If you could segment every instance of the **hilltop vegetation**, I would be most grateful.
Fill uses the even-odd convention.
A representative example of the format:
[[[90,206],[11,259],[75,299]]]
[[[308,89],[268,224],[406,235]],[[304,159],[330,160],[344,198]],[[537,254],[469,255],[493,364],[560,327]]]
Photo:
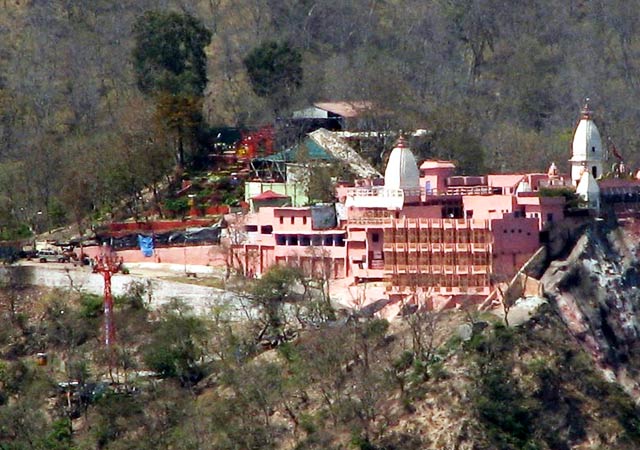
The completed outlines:
[[[296,272],[290,271],[247,285],[247,300],[258,308],[258,316],[242,323],[228,321],[224,308],[216,308],[208,318],[196,317],[179,301],[155,312],[147,310],[145,288],[135,284],[127,295],[116,300],[115,319],[119,339],[110,354],[99,339],[102,316],[101,298],[72,291],[37,292],[14,286],[0,291],[4,327],[0,337],[0,447],[8,449],[300,449],[418,450],[435,448],[558,450],[576,448],[631,450],[640,446],[640,409],[616,384],[604,381],[591,360],[567,332],[553,308],[547,307],[529,323],[515,329],[504,328],[495,317],[460,312],[420,313],[393,325],[378,319],[335,320],[311,297],[297,304],[295,290],[287,288]],[[280,333],[290,336],[272,349],[264,337]],[[47,353],[48,365],[36,365],[38,351]],[[296,330],[295,337],[285,330]]]
[[[432,134],[414,146],[421,157],[434,156],[457,159],[467,173],[485,170],[544,170],[552,159],[563,166],[574,120],[585,96],[591,97],[601,132],[611,137],[633,167],[636,163],[639,82],[638,1],[560,1],[542,0],[523,5],[498,0],[364,1],[199,0],[63,2],[42,0],[0,2],[0,192],[0,215],[3,231],[26,225],[42,230],[89,215],[103,216],[126,197],[131,215],[140,210],[140,191],[161,185],[175,163],[177,140],[185,145],[187,164],[212,151],[215,138],[208,127],[258,125],[271,122],[275,111],[282,115],[317,100],[369,100],[375,102],[382,117],[371,117],[371,126],[380,129],[428,128]],[[134,24],[149,10],[191,15],[211,38],[206,48],[206,78],[201,98],[167,102],[141,92],[134,50],[136,46]],[[286,89],[256,90],[246,66],[250,54],[264,44],[291,49],[290,64],[300,62],[301,71]],[[168,121],[166,112],[176,111],[176,104],[182,112]]]

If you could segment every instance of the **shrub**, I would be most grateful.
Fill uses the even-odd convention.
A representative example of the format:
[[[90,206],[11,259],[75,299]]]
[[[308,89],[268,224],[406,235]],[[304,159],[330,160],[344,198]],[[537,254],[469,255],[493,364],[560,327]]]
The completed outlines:
[[[83,294],[80,300],[80,316],[84,318],[95,318],[101,315],[103,312],[104,299],[100,296],[93,294]]]
[[[166,199],[164,202],[164,209],[174,217],[188,213],[189,207],[188,200],[182,196],[181,198],[171,199]]]
[[[569,188],[540,188],[539,192],[541,197],[565,197],[565,208],[574,208],[580,206],[581,202],[580,197],[576,194],[574,190]]]
[[[312,415],[308,414],[301,414],[299,418],[299,423],[301,428],[308,434],[310,434],[314,433],[317,429],[314,418]]]
[[[178,312],[170,311],[166,317],[158,324],[151,341],[144,349],[143,356],[144,361],[149,368],[164,377],[177,378],[184,385],[194,385],[205,376],[205,369],[199,362],[204,350],[204,340],[206,336],[206,328],[204,323],[201,319],[188,315],[184,315]]]

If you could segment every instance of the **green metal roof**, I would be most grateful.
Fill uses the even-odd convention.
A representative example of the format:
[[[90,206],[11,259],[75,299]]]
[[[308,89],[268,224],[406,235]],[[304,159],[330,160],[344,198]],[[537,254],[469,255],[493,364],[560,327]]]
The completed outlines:
[[[327,151],[311,138],[306,138],[297,148],[297,152],[300,150],[306,151],[309,159],[316,160],[335,160],[335,157],[327,152]],[[299,148],[303,146],[303,149]],[[296,151],[296,157],[297,153]]]
[[[303,142],[293,147],[269,156],[256,159],[260,161],[279,162],[293,162],[297,160],[299,154],[305,154],[304,158],[307,158],[311,160],[335,160],[335,158],[322,147],[312,139],[307,137]]]

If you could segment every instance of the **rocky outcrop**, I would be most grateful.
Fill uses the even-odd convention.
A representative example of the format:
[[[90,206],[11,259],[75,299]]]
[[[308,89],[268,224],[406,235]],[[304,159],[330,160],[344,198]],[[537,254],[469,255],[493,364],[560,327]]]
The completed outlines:
[[[582,235],[567,258],[552,263],[541,279],[544,293],[550,300],[570,333],[594,359],[609,381],[618,381],[629,394],[635,395],[640,392],[640,306],[638,240],[634,239],[636,223],[632,222],[611,226],[601,222],[595,222]]]

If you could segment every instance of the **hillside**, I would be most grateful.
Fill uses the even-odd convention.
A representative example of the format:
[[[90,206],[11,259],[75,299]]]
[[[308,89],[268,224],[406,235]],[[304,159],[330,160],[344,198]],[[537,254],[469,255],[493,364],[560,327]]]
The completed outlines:
[[[158,103],[139,90],[134,68],[134,23],[149,9],[191,13],[212,36],[206,48],[206,83],[199,111],[204,119],[186,156],[198,159],[213,151],[216,135],[209,127],[265,125],[273,121],[274,111],[269,99],[254,94],[243,59],[264,41],[287,42],[301,55],[301,82],[282,99],[281,116],[320,100],[369,100],[376,104],[382,117],[371,117],[368,127],[384,130],[427,128],[433,133],[413,143],[417,156],[457,159],[464,172],[542,170],[554,159],[562,171],[574,121],[585,97],[590,97],[600,130],[615,143],[632,169],[640,162],[633,151],[637,146],[639,41],[634,31],[638,21],[638,1],[558,2],[543,0],[522,6],[497,0],[407,1],[370,2],[365,0],[300,2],[240,0],[137,1],[83,3],[23,0],[0,3],[0,189],[0,225],[3,231],[25,225],[39,231],[78,221],[78,217],[104,218],[125,199],[132,215],[141,210],[137,200],[146,189],[155,191],[172,172],[177,136],[158,119]]]
[[[16,280],[2,289],[2,315],[6,325],[1,336],[0,442],[14,448],[121,448],[400,449],[634,449],[640,447],[640,408],[634,403],[638,382],[637,290],[633,277],[638,263],[635,221],[618,228],[602,225],[587,230],[566,260],[554,262],[543,278],[548,300],[527,323],[508,329],[497,316],[472,311],[422,312],[392,324],[373,318],[333,318],[323,311],[321,298],[303,297],[298,304],[296,290],[280,284],[288,269],[243,286],[241,295],[261,313],[241,323],[228,321],[220,306],[207,318],[192,316],[184,304],[176,303],[149,312],[144,287],[138,284],[116,302],[117,345],[111,359],[100,342],[101,298],[69,291],[36,292]],[[270,326],[284,327],[288,341],[278,344],[263,338]],[[293,310],[269,302],[275,288],[278,298],[289,298]],[[46,352],[49,365],[36,366],[37,352]],[[580,275],[588,265],[591,275]]]
[[[83,234],[115,219],[186,216],[190,209],[206,213],[209,206],[239,204],[243,187],[237,164],[221,157],[223,131],[273,126],[276,134],[290,113],[318,101],[361,101],[375,106],[359,128],[378,131],[428,130],[409,142],[416,158],[453,159],[460,174],[545,170],[552,160],[565,171],[574,121],[587,96],[606,146],[620,150],[630,171],[637,171],[640,86],[639,0],[509,2],[497,0],[91,0],[0,0],[0,241],[13,241],[65,226],[64,234]],[[225,295],[205,297],[206,289],[180,289],[182,280],[171,280],[171,295],[153,298],[153,283],[133,283],[115,301],[116,343],[104,344],[102,297],[81,291],[69,275],[69,289],[33,287],[16,271],[0,270],[0,449],[287,449],[632,450],[640,448],[640,294],[640,222],[593,219],[573,246],[542,270],[540,306],[529,319],[507,327],[500,316],[465,308],[441,312],[417,311],[393,322],[332,308],[326,280],[309,279],[296,267],[275,265],[256,278],[220,280]],[[382,165],[390,147],[378,142],[357,150]],[[570,246],[563,229],[548,230],[558,247]],[[266,56],[282,56],[281,71],[270,72]],[[188,305],[187,291],[199,294],[198,311]],[[228,294],[239,308],[216,302]]]

